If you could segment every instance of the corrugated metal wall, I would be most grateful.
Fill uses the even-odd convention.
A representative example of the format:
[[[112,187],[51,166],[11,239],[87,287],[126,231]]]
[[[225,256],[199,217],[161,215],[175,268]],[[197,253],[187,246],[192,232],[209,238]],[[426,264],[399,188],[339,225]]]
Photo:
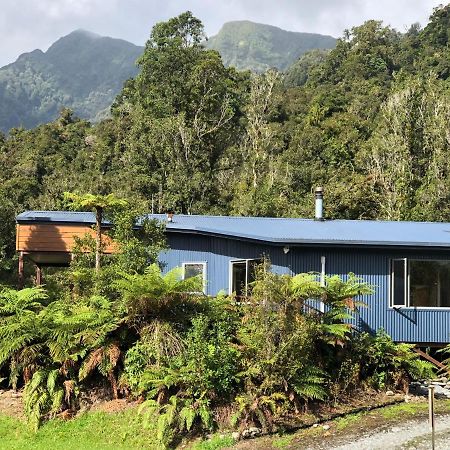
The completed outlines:
[[[423,343],[450,343],[450,309],[434,308],[436,309],[404,308],[397,310],[389,308],[389,283],[390,259],[395,258],[434,259],[450,259],[450,251],[443,251],[379,249],[352,249],[291,247],[289,252],[285,254],[282,246],[267,245],[218,237],[187,234],[170,233],[168,237],[169,251],[162,254],[160,258],[166,270],[179,266],[184,262],[207,262],[207,294],[215,295],[222,290],[228,293],[230,260],[258,258],[265,255],[270,259],[275,272],[293,274],[312,271],[321,272],[321,255],[326,257],[326,275],[340,275],[345,277],[349,272],[353,272],[375,288],[375,293],[362,299],[369,306],[360,310],[356,323],[360,329],[373,332],[382,327],[396,341]]]

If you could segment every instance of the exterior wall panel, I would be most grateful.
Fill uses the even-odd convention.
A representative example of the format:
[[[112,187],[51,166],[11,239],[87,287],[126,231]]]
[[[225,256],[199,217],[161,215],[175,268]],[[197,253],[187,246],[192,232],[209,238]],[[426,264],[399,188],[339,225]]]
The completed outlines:
[[[61,252],[70,253],[75,243],[75,238],[83,238],[87,233],[95,238],[95,232],[92,227],[84,225],[59,224],[17,224],[16,231],[16,250],[27,252]],[[105,235],[104,240],[107,244],[105,249],[105,253],[111,253],[115,250],[113,246]]]
[[[168,240],[170,250],[162,254],[160,258],[165,271],[177,266],[181,266],[183,262],[207,262],[207,295],[216,295],[220,290],[229,293],[229,280],[230,260],[261,258],[264,254],[271,260],[273,272],[294,274],[321,270],[321,256],[326,256],[326,274],[346,277],[350,271],[375,288],[374,295],[361,297],[368,307],[361,308],[359,314],[355,319],[355,325],[360,329],[373,333],[382,328],[397,341],[421,343],[450,343],[450,309],[436,308],[402,308],[397,310],[389,307],[390,260],[396,258],[433,259],[450,259],[450,251],[394,249],[347,248],[325,247],[320,248],[308,247],[291,247],[286,254],[282,246],[210,236],[176,233],[169,233]]]

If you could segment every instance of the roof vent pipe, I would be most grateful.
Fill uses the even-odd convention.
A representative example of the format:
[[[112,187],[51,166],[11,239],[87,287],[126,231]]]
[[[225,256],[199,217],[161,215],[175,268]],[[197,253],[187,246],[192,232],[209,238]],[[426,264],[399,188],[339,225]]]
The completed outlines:
[[[324,220],[323,213],[323,188],[318,186],[315,190],[315,220],[322,221]]]

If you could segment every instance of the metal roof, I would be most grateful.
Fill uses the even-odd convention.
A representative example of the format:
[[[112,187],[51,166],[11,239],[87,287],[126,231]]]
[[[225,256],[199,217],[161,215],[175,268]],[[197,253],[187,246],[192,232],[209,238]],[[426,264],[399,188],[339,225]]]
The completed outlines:
[[[288,218],[274,218],[196,215],[174,215],[173,222],[167,222],[166,215],[160,214],[147,216],[165,222],[168,232],[196,233],[221,236],[247,240],[253,240],[286,245],[304,244],[384,246],[437,247],[445,247],[450,248],[450,223],[432,222],[402,222],[358,220],[332,220],[318,221],[310,219]],[[95,218],[94,213],[78,212],[50,211],[28,211],[18,215],[16,219],[18,223],[43,222],[95,224]]]
[[[44,223],[48,222],[67,223],[95,224],[95,215],[90,212],[55,211],[26,211],[16,216],[16,222],[21,223],[33,222]]]

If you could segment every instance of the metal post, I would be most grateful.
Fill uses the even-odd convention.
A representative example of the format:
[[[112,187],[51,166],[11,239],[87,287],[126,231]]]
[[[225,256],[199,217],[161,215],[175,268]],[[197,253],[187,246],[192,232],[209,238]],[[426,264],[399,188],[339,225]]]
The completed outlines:
[[[434,410],[434,390],[435,390],[434,386],[429,386],[428,388],[429,410],[429,422],[431,430],[431,432],[432,450],[435,450],[435,431]]]

